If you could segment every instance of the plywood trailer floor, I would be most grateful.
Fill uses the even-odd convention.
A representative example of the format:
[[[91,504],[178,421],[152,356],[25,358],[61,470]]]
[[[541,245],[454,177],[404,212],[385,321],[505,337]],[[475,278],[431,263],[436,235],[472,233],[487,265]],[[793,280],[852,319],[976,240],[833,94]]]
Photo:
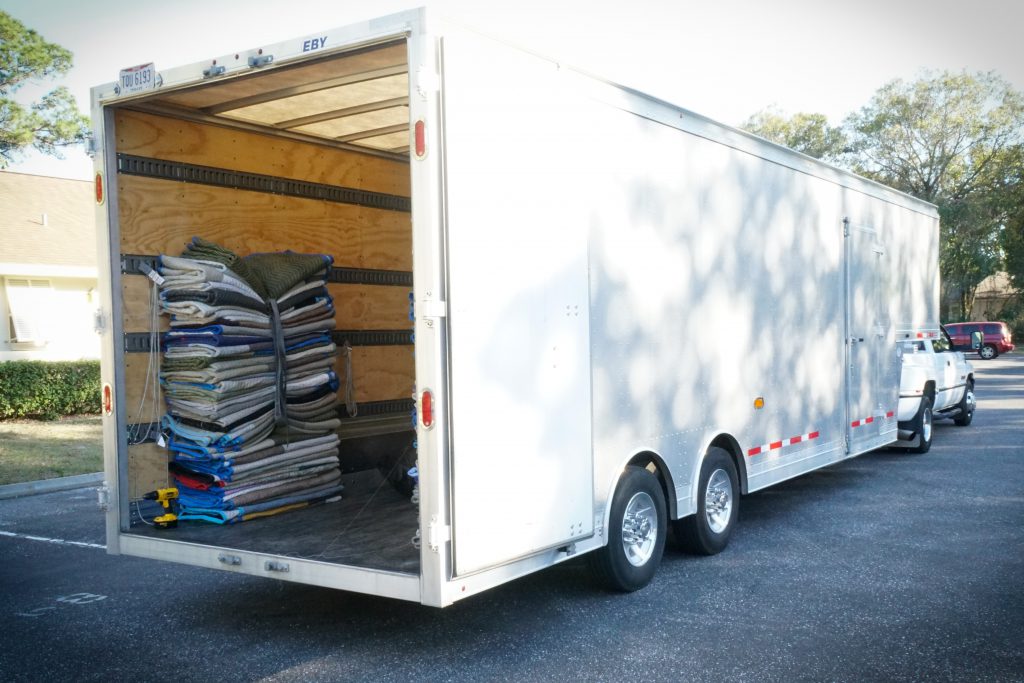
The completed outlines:
[[[175,529],[161,530],[138,521],[132,528],[130,533],[162,539],[229,549],[308,559],[359,567],[415,574],[419,573],[419,551],[413,540],[418,527],[417,506],[397,491],[375,471],[367,470],[360,474],[342,477],[346,488],[341,501],[317,505],[307,509],[235,525],[219,526],[210,524],[181,522]]]
[[[335,306],[335,342],[350,345],[356,417],[339,404],[342,469],[346,486],[341,501],[232,525],[182,523],[175,529],[160,531],[142,522],[131,510],[122,513],[122,531],[135,535],[407,573],[419,573],[419,553],[412,540],[418,529],[418,507],[381,475],[413,464],[406,447],[414,439],[410,417],[415,383],[410,297],[412,289],[412,231],[410,210],[408,75],[407,45],[403,39],[224,79],[168,89],[108,107],[106,125],[114,152],[108,162],[111,183],[112,227],[121,267],[119,287],[127,445],[118,456],[129,501],[137,501],[145,492],[174,484],[167,471],[168,452],[154,443],[164,403],[162,392],[156,391],[152,286],[143,273],[162,253],[177,256],[195,235],[241,254],[283,251],[329,254],[334,260],[327,285]],[[335,370],[344,383],[347,369],[340,355]],[[156,332],[168,330],[167,316],[159,316]]]

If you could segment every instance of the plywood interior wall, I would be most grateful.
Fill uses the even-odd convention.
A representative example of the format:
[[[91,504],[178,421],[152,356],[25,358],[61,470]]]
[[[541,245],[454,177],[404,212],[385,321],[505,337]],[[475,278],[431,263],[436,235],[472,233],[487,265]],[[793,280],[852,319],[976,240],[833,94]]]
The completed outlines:
[[[180,254],[193,235],[212,240],[240,254],[288,250],[331,254],[335,267],[412,271],[411,218],[410,213],[129,175],[116,176],[121,253],[139,255]],[[118,153],[346,187],[409,197],[409,172],[405,163],[267,135],[125,110],[116,113],[116,149]],[[409,330],[407,287],[331,283],[328,287],[335,301],[337,330]],[[352,359],[356,401],[362,402],[410,398],[415,383],[412,346],[354,347]],[[123,320],[125,333],[149,332],[151,325],[150,281],[140,275],[125,275],[122,279]],[[128,423],[150,421],[150,401],[142,401],[147,375],[147,353],[126,353],[125,370]],[[155,459],[139,446],[130,448],[131,460],[148,471]],[[168,329],[166,315],[157,321],[160,331]],[[344,367],[339,357],[339,377],[344,377]],[[148,491],[154,477],[147,476]]]
[[[139,499],[147,492],[170,486],[171,482],[168,472],[168,452],[154,443],[146,443],[129,446],[128,457],[128,478],[129,498],[133,500]]]

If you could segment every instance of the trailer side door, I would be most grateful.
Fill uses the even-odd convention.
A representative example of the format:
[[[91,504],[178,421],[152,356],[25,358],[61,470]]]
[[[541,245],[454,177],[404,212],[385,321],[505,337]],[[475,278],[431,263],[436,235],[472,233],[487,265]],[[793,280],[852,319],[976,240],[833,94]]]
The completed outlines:
[[[452,533],[455,573],[460,576],[592,535],[594,529],[587,224],[578,207],[587,188],[576,167],[581,159],[572,153],[576,106],[560,90],[556,65],[469,35],[461,34],[444,38],[442,79],[445,203],[448,252],[452,509]]]
[[[892,321],[889,315],[889,292],[886,250],[881,231],[874,225],[844,219],[846,239],[847,288],[847,422],[848,452],[855,455],[894,441],[896,426],[895,410],[899,383],[899,367]]]

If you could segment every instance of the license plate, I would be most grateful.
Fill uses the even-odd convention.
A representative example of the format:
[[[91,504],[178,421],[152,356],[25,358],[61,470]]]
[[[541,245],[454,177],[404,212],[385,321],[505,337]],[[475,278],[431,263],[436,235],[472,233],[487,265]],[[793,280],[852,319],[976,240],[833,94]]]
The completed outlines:
[[[156,88],[156,72],[154,63],[149,63],[120,70],[119,77],[120,95],[133,94],[150,90]]]

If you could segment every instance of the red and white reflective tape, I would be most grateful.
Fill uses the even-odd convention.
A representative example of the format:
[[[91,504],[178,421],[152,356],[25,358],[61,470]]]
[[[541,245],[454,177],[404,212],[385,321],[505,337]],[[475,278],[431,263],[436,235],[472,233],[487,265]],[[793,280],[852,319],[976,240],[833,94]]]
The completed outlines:
[[[918,332],[915,337],[919,339],[932,338],[936,338],[939,336],[937,332]]]
[[[851,422],[851,427],[854,428],[860,427],[872,423],[876,420],[883,420],[891,418],[895,415],[895,411],[889,411],[882,415],[871,416]]]
[[[776,450],[803,442],[818,438],[821,434],[817,431],[796,436],[762,445],[748,450],[747,455],[751,457],[774,450]]]

